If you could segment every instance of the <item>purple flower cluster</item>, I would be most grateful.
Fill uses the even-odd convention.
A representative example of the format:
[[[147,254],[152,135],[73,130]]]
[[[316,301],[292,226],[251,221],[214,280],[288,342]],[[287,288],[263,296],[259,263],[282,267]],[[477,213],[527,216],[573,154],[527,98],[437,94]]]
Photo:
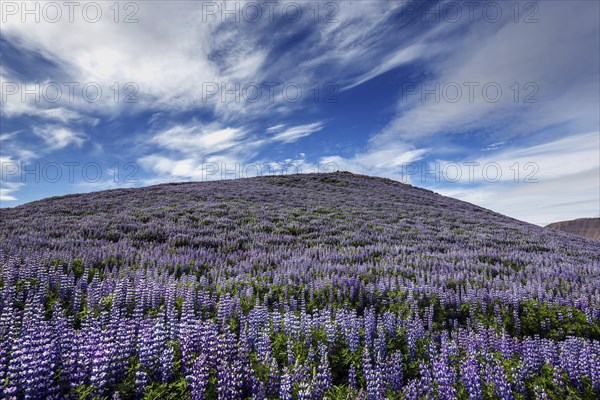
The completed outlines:
[[[567,394],[600,397],[600,243],[536,227],[431,192],[387,180],[337,173],[204,183],[174,184],[55,198],[0,211],[0,399],[136,398],[245,399],[300,399],[347,398],[376,400],[388,398],[484,399],[559,398]]]

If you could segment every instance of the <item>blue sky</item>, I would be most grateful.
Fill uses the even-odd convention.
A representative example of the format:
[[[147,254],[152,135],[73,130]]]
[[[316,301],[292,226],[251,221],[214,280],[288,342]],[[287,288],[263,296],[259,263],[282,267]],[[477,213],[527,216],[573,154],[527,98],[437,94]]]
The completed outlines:
[[[1,59],[0,206],[9,207],[50,196],[176,181],[195,181],[294,172],[324,172],[336,169],[392,178],[456,197],[525,221],[542,225],[559,220],[600,215],[600,3],[595,1],[483,2],[376,1],[300,2],[160,2],[80,2],[74,7],[62,2],[2,2]]]

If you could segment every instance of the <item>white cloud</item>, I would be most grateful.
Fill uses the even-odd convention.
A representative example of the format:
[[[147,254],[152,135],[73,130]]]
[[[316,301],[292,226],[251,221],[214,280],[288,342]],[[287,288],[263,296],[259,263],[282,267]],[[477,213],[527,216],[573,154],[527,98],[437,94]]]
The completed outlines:
[[[294,143],[323,128],[323,122],[285,125],[277,120],[289,119],[303,107],[301,103],[312,95],[309,89],[316,83],[346,81],[348,76],[369,79],[402,62],[408,54],[401,49],[380,68],[379,56],[387,51],[386,46],[379,46],[375,53],[370,49],[385,28],[385,21],[402,5],[392,2],[344,3],[337,6],[336,23],[314,23],[307,10],[314,10],[314,2],[302,2],[306,22],[287,25],[289,35],[302,34],[309,28],[316,35],[322,35],[322,40],[297,43],[294,52],[274,53],[270,45],[274,24],[265,16],[258,24],[222,23],[218,17],[204,21],[201,2],[177,2],[176,6],[168,2],[137,2],[139,23],[114,23],[110,3],[100,3],[104,16],[98,23],[85,22],[79,15],[82,6],[78,6],[74,24],[63,18],[57,23],[33,22],[22,23],[18,15],[2,25],[2,38],[20,50],[38,55],[54,65],[57,80],[79,83],[78,90],[86,83],[98,84],[103,92],[99,103],[88,103],[76,89],[73,103],[63,94],[59,102],[33,101],[22,102],[19,95],[11,96],[2,108],[2,117],[15,119],[33,116],[43,120],[34,131],[48,146],[16,140],[2,146],[17,158],[34,157],[69,146],[81,146],[84,140],[92,142],[90,148],[101,149],[101,145],[81,133],[80,124],[98,124],[99,118],[112,119],[124,114],[159,111],[165,120],[181,112],[201,110],[210,112],[211,122],[196,126],[192,123],[179,125],[158,133],[138,134],[132,146],[124,147],[123,151],[147,151],[153,145],[159,149],[152,153],[135,154],[151,169],[166,174],[172,171],[179,176],[196,176],[199,170],[196,163],[216,158],[246,162],[257,157],[260,150],[273,143],[284,145]],[[300,104],[289,101],[278,89],[272,99],[265,94],[255,103],[229,95],[223,99],[220,92],[207,99],[207,84],[228,85],[270,82],[295,82],[306,90]],[[136,103],[123,103],[126,83],[134,83],[139,89]],[[271,130],[257,132],[255,123],[266,116],[274,122]],[[0,78],[4,81],[14,81],[23,86],[8,69],[1,67]],[[52,79],[39,70],[41,88]],[[118,83],[120,101],[115,101],[113,88]],[[323,18],[327,13],[322,9],[318,17]],[[267,62],[280,55],[278,62]],[[276,45],[282,39],[276,36]],[[279,10],[285,5],[280,1]]]
[[[544,179],[537,183],[508,184],[504,183],[490,184],[473,188],[453,187],[434,189],[441,194],[473,203],[511,217],[543,226],[553,222],[578,218],[599,216],[600,208],[599,196],[600,192],[600,168],[594,168],[588,170],[551,179]]]
[[[265,149],[269,144],[276,143],[289,144],[297,141],[309,135],[322,129],[325,124],[321,121],[295,126],[280,124],[267,129],[269,133],[277,132],[272,137],[260,138],[255,134],[251,134],[252,129],[248,127],[224,127],[216,123],[205,125],[194,122],[182,125],[176,125],[154,134],[149,142],[157,147],[152,149],[152,153],[138,158],[139,163],[144,169],[154,172],[161,179],[168,177],[180,179],[193,179],[197,180],[216,179],[221,176],[221,172],[228,169],[243,168],[248,164],[265,163],[256,160],[261,150]]]
[[[386,177],[408,183],[410,182],[410,177],[405,175],[402,170],[403,165],[422,159],[427,151],[426,149],[417,149],[410,145],[397,142],[391,144],[387,147],[373,147],[349,157],[335,156],[328,156],[320,159],[320,163],[324,164],[329,163],[333,163],[341,170],[348,170],[357,173]]]
[[[442,185],[425,185],[445,195],[462,199],[510,216],[540,225],[567,219],[596,216],[600,210],[600,132],[591,132],[571,136],[554,141],[529,147],[503,150],[474,161],[481,165],[473,169],[475,179],[469,184],[469,177],[465,168],[459,182],[448,184],[448,180]],[[489,163],[496,163],[502,173],[502,178],[495,182],[495,168],[493,168],[488,183],[484,179],[482,167]],[[526,163],[533,163],[535,167],[525,169]],[[514,175],[516,170],[520,171],[518,175]],[[464,160],[458,163],[463,166]]]
[[[437,45],[452,50],[429,66],[434,74],[427,82],[410,87],[414,94],[404,98],[397,105],[397,116],[376,137],[383,142],[399,137],[415,140],[476,130],[495,139],[503,140],[512,136],[529,135],[542,129],[560,127],[560,136],[598,128],[598,107],[600,103],[600,82],[598,57],[589,51],[599,46],[598,4],[585,1],[561,2],[539,2],[538,23],[514,23],[510,14],[497,29],[472,29],[468,25],[458,41],[455,35],[448,38],[437,38]],[[455,84],[460,87],[462,95],[455,101]],[[434,94],[424,94],[426,89],[432,89],[439,85]],[[496,102],[496,87],[503,91]],[[534,103],[528,103],[524,100],[538,100]],[[471,97],[469,85],[474,87]]]
[[[266,129],[267,132],[274,132],[282,129],[286,127],[286,124],[280,124],[273,126]]]
[[[91,118],[87,118],[63,105],[59,102],[55,103],[47,99],[53,99],[54,94],[46,94],[51,89],[45,89],[50,81],[38,82],[24,82],[12,77],[4,70],[0,74],[0,97],[2,100],[2,108],[0,108],[0,116],[7,118],[14,118],[26,116],[32,116],[61,122],[65,124],[78,121],[84,121],[93,124],[98,123],[97,119]],[[68,95],[65,94],[64,98],[68,100]]]
[[[13,132],[9,132],[1,134],[0,135],[0,142],[7,141],[11,139],[16,137],[18,135],[19,131],[15,131]]]
[[[151,143],[155,143],[164,149],[175,150],[187,154],[193,153],[200,157],[209,154],[220,152],[238,146],[247,134],[242,129],[232,128],[221,128],[213,124],[207,126],[192,124],[184,126],[178,125],[157,134],[151,139]]]
[[[81,147],[87,138],[84,134],[75,132],[65,127],[53,125],[47,125],[39,127],[33,127],[33,134],[41,139],[41,141],[32,140],[27,136],[27,132],[23,130],[0,134],[0,150],[1,148],[0,166],[2,170],[2,175],[0,184],[1,192],[1,199],[5,201],[16,201],[15,193],[22,189],[25,185],[17,180],[21,178],[21,168],[23,164],[28,165],[31,169],[32,163],[55,151],[71,146]]]
[[[286,129],[283,131],[278,133],[268,140],[273,141],[287,143],[292,143],[302,138],[310,135],[315,132],[320,131],[323,127],[323,122],[317,122],[310,124],[296,126]],[[278,127],[272,127],[268,129],[276,131]],[[280,125],[280,127],[284,127]]]
[[[328,8],[318,10],[319,23],[314,23],[315,2],[279,2],[277,8],[280,14],[287,3],[299,4],[303,11],[303,21],[286,25],[288,35],[303,34],[309,27],[313,34],[321,36],[321,40],[297,43],[292,53],[283,52],[276,63],[269,62],[274,55],[268,44],[272,39],[271,32],[278,25],[270,21],[266,12],[258,23],[240,23],[222,22],[220,17],[206,19],[203,13],[203,2],[177,2],[176,6],[168,2],[137,2],[139,22],[127,24],[113,22],[114,11],[101,2],[105,16],[97,23],[88,23],[78,17],[73,24],[63,17],[58,23],[21,23],[20,18],[10,18],[3,26],[3,36],[23,49],[41,54],[59,67],[68,80],[82,84],[95,82],[105,91],[98,104],[90,104],[77,97],[73,105],[61,102],[55,106],[80,113],[93,113],[109,116],[128,111],[157,110],[176,112],[201,109],[213,111],[217,120],[224,125],[267,115],[288,115],[300,105],[291,102],[277,89],[273,98],[264,94],[257,103],[237,98],[232,95],[222,97],[220,92],[207,98],[208,84],[228,85],[271,82],[296,83],[308,91],[316,82],[339,82],[341,86],[350,81],[355,86],[414,58],[424,51],[424,47],[407,45],[396,49],[393,55],[381,60],[388,51],[387,46],[373,46],[389,27],[388,19],[407,3],[390,1],[331,3],[338,6],[333,17],[338,21],[331,24],[323,21],[329,14]],[[115,102],[111,88],[115,82],[120,84],[121,100],[125,96],[124,85],[133,81],[139,87],[138,104]],[[420,38],[407,35],[411,42],[417,42]],[[61,115],[68,119],[74,116]]]
[[[225,155],[213,156],[209,156],[203,159],[197,158],[174,158],[156,154],[143,157],[138,160],[143,169],[155,172],[155,177],[148,180],[144,180],[144,183],[153,182],[171,182],[174,180],[190,180],[201,181],[225,179],[233,177],[240,177],[241,171],[248,165],[241,160]],[[250,171],[254,171],[251,167],[246,169]]]
[[[81,86],[89,82],[98,83],[105,93],[98,104],[91,104],[80,99],[70,106],[85,112],[115,113],[124,108],[147,107],[149,101],[157,101],[168,109],[180,107],[187,107],[196,101],[195,96],[191,96],[205,81],[214,81],[217,76],[207,57],[209,50],[211,24],[199,23],[200,5],[181,1],[175,8],[168,2],[139,3],[138,23],[114,23],[111,11],[103,4],[103,12],[108,16],[95,23],[89,23],[79,18],[72,24],[64,17],[57,23],[22,23],[18,19],[10,18],[3,26],[3,36],[28,50],[41,53],[60,67],[70,81],[78,82]],[[135,82],[139,87],[139,105],[114,101],[110,88],[117,81],[122,88],[127,82]]]
[[[409,45],[411,46],[401,48],[390,56],[383,60],[381,64],[377,65],[371,70],[356,79],[356,81],[351,83],[343,88],[342,90],[347,90],[360,85],[368,81],[401,65],[406,64],[419,58],[425,55],[431,56],[434,51],[433,46],[428,47],[422,44]]]
[[[50,151],[57,150],[72,145],[79,147],[85,142],[86,138],[83,134],[71,131],[70,129],[58,126],[46,126],[44,127],[37,127],[33,130],[36,135],[43,139]]]
[[[569,136],[550,142],[522,147],[509,147],[495,152],[489,151],[473,158],[454,161],[438,160],[441,172],[446,168],[452,173],[451,181],[464,184],[470,182],[481,183],[487,181],[519,182],[525,180],[541,180],[554,179],[575,174],[595,168],[600,168],[600,132],[589,132]],[[461,166],[462,174],[459,179],[455,173],[457,164]],[[476,163],[471,168],[474,176],[469,176],[467,163]],[[489,177],[485,176],[484,169],[489,165]],[[496,171],[500,171],[501,175],[496,179]],[[430,165],[430,170],[435,166]]]
[[[18,199],[12,194],[19,190],[24,184],[20,182],[11,181],[10,179],[20,174],[20,165],[13,159],[9,156],[0,156],[0,170],[1,174],[0,179],[0,202],[15,201]],[[1,203],[0,206],[4,206]]]

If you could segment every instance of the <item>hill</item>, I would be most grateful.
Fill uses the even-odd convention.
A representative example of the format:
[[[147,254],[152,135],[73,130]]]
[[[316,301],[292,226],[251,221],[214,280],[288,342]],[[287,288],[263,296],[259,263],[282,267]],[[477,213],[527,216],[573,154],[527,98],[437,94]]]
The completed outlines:
[[[582,218],[578,219],[551,223],[545,227],[562,231],[596,240],[600,240],[600,218]]]
[[[36,398],[92,396],[125,398],[260,399],[431,398],[535,398],[569,396],[592,399],[600,393],[600,243],[515,220],[476,206],[394,181],[345,173],[267,177],[215,182],[168,184],[138,189],[122,189],[47,199],[0,211],[0,386],[3,397]]]

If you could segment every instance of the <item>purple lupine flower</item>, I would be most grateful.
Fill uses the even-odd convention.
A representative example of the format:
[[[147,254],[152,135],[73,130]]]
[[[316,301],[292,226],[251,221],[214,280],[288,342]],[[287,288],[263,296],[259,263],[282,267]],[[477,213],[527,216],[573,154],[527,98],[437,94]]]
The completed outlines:
[[[600,341],[596,340],[592,340],[590,344],[590,350],[591,354],[590,361],[590,372],[589,372],[591,379],[593,389],[600,392]]]
[[[500,399],[505,400],[512,400],[513,396],[510,384],[507,379],[504,369],[501,364],[499,360],[495,359],[488,362],[485,370],[486,376],[486,380],[494,386],[494,392]]]
[[[160,376],[161,382],[166,383],[170,381],[173,375],[173,371],[174,351],[172,346],[166,345],[163,350],[159,357],[159,364]]]
[[[109,369],[109,360],[110,348],[105,348],[101,343],[94,353],[92,360],[92,367],[91,371],[90,382],[95,389],[98,396],[103,397],[107,389]]]
[[[524,394],[525,392],[525,384],[527,377],[527,370],[525,366],[521,363],[516,366],[511,368],[511,378],[512,382],[511,385],[513,391],[517,393]]]
[[[13,349],[11,356],[8,362],[7,381],[8,385],[4,389],[4,393],[10,397],[19,393],[19,397],[30,399],[50,397],[54,395],[57,390],[53,377],[55,367],[58,357],[55,348],[56,344],[50,324],[43,319],[41,294],[37,291],[26,305],[22,319],[22,324],[19,334],[12,337]]]
[[[417,389],[418,393],[418,397],[424,396],[428,396],[433,393],[434,389],[434,382],[432,374],[430,368],[424,362],[420,362],[419,366],[420,376],[418,380]]]
[[[376,317],[375,312],[373,308],[370,308],[365,311],[364,320],[364,339],[367,346],[371,346],[375,337],[377,326]]]
[[[137,370],[135,374],[135,388],[136,398],[142,398],[149,381],[147,373],[141,370]]]
[[[315,351],[312,345],[308,348],[307,359],[308,360],[306,360],[308,364],[313,364],[316,360]]]
[[[241,372],[241,364],[237,359],[230,363],[226,359],[221,359],[217,368],[217,394],[219,400],[235,400],[241,398],[242,377]]]
[[[289,372],[287,367],[286,367],[283,374],[281,378],[281,382],[279,394],[279,398],[282,400],[292,400],[292,393],[293,383]]]
[[[600,342],[588,339],[599,316],[596,249],[587,242],[554,236],[484,213],[451,208],[443,198],[425,206],[426,192],[410,199],[414,190],[376,181],[368,187],[385,195],[385,204],[346,197],[345,191],[319,186],[323,193],[258,182],[229,205],[230,190],[216,184],[208,190],[191,184],[148,189],[153,205],[128,192],[127,196],[99,194],[90,204],[79,195],[37,204],[42,212],[27,206],[0,212],[0,398],[69,398],[80,388],[90,388],[93,397],[117,398],[125,394],[115,392],[128,376],[131,361],[137,360],[134,384],[137,398],[148,394],[150,386],[171,383],[176,373],[184,375],[192,399],[204,398],[214,385],[218,399],[296,397],[321,400],[332,387],[332,371],[340,372],[339,359],[355,364],[348,371],[348,383],[360,399],[402,395],[408,398],[453,398],[458,376],[469,398],[481,399],[484,382],[496,398],[560,396],[584,397],[589,390],[600,392]],[[532,312],[519,314],[519,305],[532,300],[556,310],[564,332],[584,314],[583,334],[560,340],[521,336],[520,319]],[[534,388],[533,377],[550,367],[553,393],[544,386]],[[435,329],[432,297],[452,316]],[[485,325],[489,322],[511,326],[504,318],[513,311],[514,337]],[[543,317],[535,335],[556,328]],[[272,207],[268,196],[286,200],[286,208]],[[517,271],[501,266],[505,260],[524,266]],[[181,351],[181,366],[173,365],[177,345]],[[449,235],[454,227],[469,231],[469,235]],[[392,205],[416,207],[414,215]],[[350,179],[341,175],[334,178],[347,187]],[[398,343],[407,348],[406,354],[395,353]],[[285,352],[278,366],[273,353]],[[362,368],[360,385],[356,382],[357,368]],[[331,210],[332,194],[340,204]],[[439,213],[452,218],[431,220]],[[307,347],[295,355],[297,344]],[[343,218],[331,218],[333,211]]]
[[[516,333],[519,334],[521,333],[521,321],[520,321],[518,305],[516,305],[513,309],[513,315],[515,330]]]
[[[328,356],[326,347],[324,345],[320,345],[319,350],[321,354],[321,358],[317,368],[316,374],[313,380],[313,396],[316,398],[323,398],[325,394],[332,386],[332,376],[329,364]]]
[[[266,397],[266,390],[264,384],[261,380],[256,377],[252,377],[252,386],[251,390],[252,398],[254,400],[264,400]]]
[[[191,400],[203,400],[205,395],[208,384],[210,370],[209,369],[207,357],[203,354],[200,354],[194,361],[189,375],[185,376],[190,390]]]
[[[269,354],[272,354],[271,342],[268,331],[265,329],[258,338],[257,343],[257,352],[258,360],[261,362],[267,361]]]
[[[240,372],[242,379],[242,392],[247,393],[252,391],[253,382],[254,378],[254,373],[250,359],[250,348],[249,350],[246,334],[244,329],[241,329],[240,336],[238,342],[238,349],[237,353],[240,366]]]
[[[456,389],[452,385],[455,380],[455,374],[451,367],[447,364],[446,359],[442,354],[433,363],[432,367],[433,375],[437,384],[438,392],[438,397],[442,400],[449,400],[456,399]]]
[[[562,390],[564,388],[564,384],[565,384],[562,371],[557,367],[553,367],[553,375],[552,373],[553,381],[554,385],[558,388]]]
[[[306,382],[300,382],[298,389],[298,400],[313,400],[312,393],[310,385]]]
[[[278,395],[280,388],[280,377],[279,368],[276,359],[270,356],[270,361],[269,370],[267,384],[267,393],[271,395]]]
[[[461,379],[466,389],[470,399],[481,400],[483,397],[481,381],[480,374],[480,368],[479,363],[473,355],[469,354],[467,356],[461,364],[460,369],[460,373]]]
[[[416,379],[409,381],[403,388],[403,398],[409,400],[418,400],[420,396],[419,395],[420,390],[419,389],[419,384],[417,379]]]
[[[381,358],[386,358],[387,354],[387,348],[385,332],[384,332],[383,328],[381,328],[377,330],[377,335],[374,341],[373,350],[375,354],[379,354]]]
[[[365,347],[363,350],[363,373],[366,382],[367,398],[370,400],[377,400],[385,398],[385,366],[380,362],[377,359],[373,366],[368,349]]]
[[[357,380],[356,373],[357,373],[355,365],[351,365],[349,369],[348,376],[348,385],[352,390],[356,390],[357,388]]]
[[[294,382],[309,382],[311,378],[311,371],[308,365],[303,363],[299,363],[298,360],[294,368],[292,376]]]
[[[329,316],[327,316],[327,318],[324,324],[324,328],[326,333],[327,342],[330,346],[334,344],[336,339],[337,331],[336,325],[331,320]]]
[[[398,350],[392,354],[388,358],[386,368],[386,380],[390,389],[393,391],[398,392],[402,391],[403,381],[403,354]]]
[[[295,357],[292,339],[288,338],[286,346],[286,353],[288,366],[293,366],[295,363],[296,358]]]

